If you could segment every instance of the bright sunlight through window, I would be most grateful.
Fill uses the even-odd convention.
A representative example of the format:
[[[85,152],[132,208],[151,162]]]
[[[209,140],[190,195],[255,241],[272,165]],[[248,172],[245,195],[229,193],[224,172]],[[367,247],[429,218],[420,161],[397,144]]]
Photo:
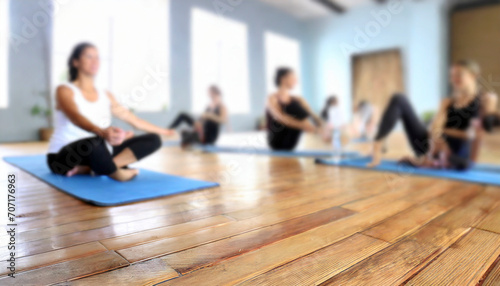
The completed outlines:
[[[170,103],[169,46],[169,1],[163,0],[72,0],[61,6],[54,18],[53,71],[53,81],[55,86],[67,80],[67,60],[73,47],[80,42],[91,42],[98,47],[101,60],[100,72],[97,79],[98,86],[109,90],[125,105],[134,110],[141,111],[155,112],[167,109]]]
[[[8,94],[8,61],[9,39],[9,16],[8,18],[9,10],[9,0],[0,0],[0,64],[0,108],[7,108],[9,95]]]
[[[277,34],[270,32],[266,32],[265,35],[266,61],[267,87],[268,94],[276,91],[275,80],[275,74],[277,69],[281,67],[287,67],[293,69],[299,77],[299,83],[294,91],[296,95],[302,95],[302,88],[300,84],[301,74],[301,68],[300,43],[296,40]]]
[[[247,25],[221,17],[215,14],[198,9],[192,9],[192,40],[191,44],[192,64],[192,108],[195,113],[202,113],[208,101],[207,90],[210,85],[215,84],[221,88],[224,100],[231,114],[242,114],[250,112],[250,102],[249,79]]]

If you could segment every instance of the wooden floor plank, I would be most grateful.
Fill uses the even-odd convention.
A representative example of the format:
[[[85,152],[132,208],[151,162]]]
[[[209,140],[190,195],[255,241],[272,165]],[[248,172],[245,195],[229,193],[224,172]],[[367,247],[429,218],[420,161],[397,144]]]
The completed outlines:
[[[428,222],[456,206],[466,202],[478,194],[482,187],[472,185],[460,188],[452,184],[441,189],[449,191],[435,199],[434,199],[411,208],[363,232],[365,234],[392,243],[419,228]]]
[[[485,278],[482,284],[480,285],[485,286],[496,286],[500,285],[500,267],[499,259],[498,257],[496,263],[494,266]]]
[[[490,232],[476,229],[474,229],[467,235],[456,243],[409,281],[406,285],[477,285],[490,266],[497,258],[500,254],[500,234]]]
[[[469,232],[471,228],[485,217],[486,213],[490,212],[496,205],[500,194],[487,189],[467,202],[458,206],[430,222],[415,233],[406,237],[398,242],[324,282],[322,285],[399,285],[417,273],[459,239]]]
[[[289,263],[249,280],[245,281],[237,285],[316,285],[328,279],[332,276],[348,268],[362,260],[389,246],[389,243],[360,234],[356,234],[352,236],[304,257]]]
[[[323,248],[348,237],[411,206],[409,202],[397,201],[387,206],[378,207],[369,212],[363,212],[300,234],[254,251],[223,262],[208,268],[201,269],[188,275],[171,280],[165,282],[165,285],[200,285],[207,281],[211,281],[212,285],[226,285],[239,283],[252,277],[266,272]],[[224,275],[212,275],[215,273],[224,273]]]
[[[174,216],[178,213],[186,212],[192,210],[192,208],[186,205],[175,205],[175,207],[149,210],[145,210],[139,213],[134,213],[122,214],[86,220],[82,220],[40,229],[31,230],[18,233],[18,242],[21,243],[54,237],[72,233],[95,229],[102,228],[115,224],[131,223],[137,221],[164,216]]]
[[[53,265],[17,274],[15,279],[8,277],[0,278],[0,285],[10,286],[11,285],[49,285],[84,277],[108,271],[129,265],[127,261],[112,251],[107,251],[90,256]]]
[[[97,242],[91,242],[89,243],[75,246],[56,250],[44,253],[26,257],[18,258],[16,260],[16,272],[21,272],[54,264],[78,258],[95,254],[101,252],[107,251],[107,249],[101,244]],[[8,261],[2,261],[0,264],[0,274],[4,274],[8,273],[7,264],[8,266]]]
[[[119,236],[140,232],[148,229],[169,226],[218,215],[225,213],[227,209],[232,209],[231,207],[223,206],[215,206],[207,209],[197,210],[193,210],[172,215],[160,216],[131,222],[112,225],[100,228],[94,229],[58,236],[18,244],[18,253],[19,257],[28,256],[62,248],[68,247],[93,241],[97,241]]]
[[[64,225],[71,223],[75,223],[89,220],[107,218],[111,219],[123,215],[129,215],[134,208],[130,206],[125,209],[112,208],[112,212],[109,208],[102,208],[87,206],[87,208],[71,213],[66,213],[60,216],[55,215],[47,218],[35,219],[24,221],[23,220],[20,226],[20,232],[35,231],[52,227]],[[156,208],[144,208],[150,212],[155,211],[159,209],[163,209],[169,213],[172,213],[191,210],[195,208],[185,203],[175,204],[164,204],[158,203]],[[137,205],[133,206],[137,209]]]
[[[438,195],[443,192],[442,185],[439,188],[439,182],[436,186],[436,180],[427,178],[422,180],[417,184],[413,182],[395,190],[383,193],[379,195],[374,196],[343,205],[344,208],[350,209],[359,212],[361,212],[370,208],[381,204],[385,202],[392,201],[403,198],[415,192],[415,189],[422,190],[433,194]],[[384,188],[388,187],[383,183]]]
[[[363,186],[363,184],[357,187],[359,191],[357,192],[345,192],[341,189],[327,195],[325,193],[321,188],[320,191],[323,195],[316,197],[309,196],[305,199],[301,199],[296,197],[290,200],[276,202],[268,207],[260,207],[228,213],[227,215],[236,219],[241,220],[251,218],[269,212],[274,211],[277,209],[282,209],[296,205],[314,201],[315,200],[335,200],[339,205],[354,201],[363,200],[368,197],[369,199],[374,195],[387,192],[386,186],[383,183],[385,179],[381,178],[368,182],[369,186]],[[405,190],[398,193],[403,193],[398,197],[402,196],[409,193],[412,187],[419,188],[431,185],[432,180],[422,180],[408,186]],[[375,185],[378,187],[373,187]]]
[[[486,216],[484,220],[479,224],[478,224],[477,228],[497,233],[500,233],[500,207],[499,205],[496,209]]]
[[[162,259],[155,259],[141,263],[133,264],[127,267],[122,268],[104,273],[91,276],[81,279],[61,284],[58,285],[63,286],[74,286],[101,285],[105,286],[107,285],[111,286],[118,285],[154,285],[163,281],[174,278],[180,275],[173,269]]]
[[[234,221],[224,216],[215,216],[209,218],[188,222],[181,224],[165,227],[154,229],[146,230],[138,233],[101,240],[100,242],[109,249],[115,250],[129,247],[167,238],[184,235],[193,232],[201,230],[206,228],[219,226]]]
[[[144,244],[123,249],[117,251],[130,262],[135,262],[147,259],[153,257],[157,257],[184,250],[208,243],[223,239],[285,221],[301,216],[311,214],[324,208],[322,203],[320,208],[315,204],[308,204],[303,206],[267,214],[246,220],[230,223],[217,227],[201,230],[187,235],[159,240]]]
[[[212,265],[226,259],[229,259],[278,241],[304,232],[317,227],[354,214],[353,211],[335,207],[290,220],[257,230],[249,232],[216,242],[207,244],[170,255],[163,258],[177,271],[183,275],[189,272]]]

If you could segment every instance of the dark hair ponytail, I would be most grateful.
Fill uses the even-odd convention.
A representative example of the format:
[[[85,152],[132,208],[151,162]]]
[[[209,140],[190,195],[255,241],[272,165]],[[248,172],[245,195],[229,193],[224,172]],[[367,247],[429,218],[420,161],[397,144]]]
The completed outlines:
[[[338,100],[337,96],[333,95],[326,99],[325,105],[321,113],[321,115],[322,119],[327,120],[328,120],[328,111],[331,105],[335,104],[336,105],[338,104]]]
[[[215,85],[211,85],[209,88],[209,91],[219,96],[222,96],[222,93],[219,87]]]
[[[282,79],[288,75],[293,72],[292,69],[283,67],[277,70],[275,78],[275,83],[277,87],[280,87],[282,80]]]
[[[74,47],[68,61],[69,75],[69,81],[71,82],[76,80],[78,76],[78,70],[73,64],[74,60],[79,60],[84,50],[90,47],[95,47],[94,45],[90,43],[85,42],[79,44]]]

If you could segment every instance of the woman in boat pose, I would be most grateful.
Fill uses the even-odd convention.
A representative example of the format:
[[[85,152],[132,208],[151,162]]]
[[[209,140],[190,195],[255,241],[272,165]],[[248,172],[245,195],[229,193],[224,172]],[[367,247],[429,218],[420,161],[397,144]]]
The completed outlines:
[[[180,113],[169,127],[169,129],[177,129],[183,122],[190,126],[191,130],[182,131],[182,146],[186,147],[192,144],[199,143],[206,145],[212,145],[216,143],[220,133],[221,126],[227,122],[228,114],[227,108],[222,99],[222,92],[217,86],[213,85],[209,87],[208,92],[210,102],[201,116],[197,121],[193,116],[186,113]]]
[[[382,117],[373,148],[373,160],[367,167],[374,167],[380,164],[382,155],[383,140],[389,135],[399,120],[403,123],[404,129],[415,156],[404,158],[401,162],[418,167],[439,168],[462,170],[469,168],[477,159],[481,140],[485,130],[491,130],[490,122],[495,113],[497,97],[493,94],[482,92],[479,87],[478,80],[480,73],[480,68],[477,63],[467,60],[462,60],[453,64],[450,70],[450,82],[452,86],[452,95],[442,101],[441,105],[429,129],[420,121],[406,96],[398,94],[393,96]]]
[[[278,90],[269,96],[266,107],[267,123],[267,133],[268,145],[274,150],[293,150],[296,146],[301,136],[302,132],[319,133],[323,125],[323,121],[312,111],[306,100],[301,97],[291,95],[290,91],[297,85],[297,78],[293,70],[286,68],[279,68],[276,74],[275,81]]]

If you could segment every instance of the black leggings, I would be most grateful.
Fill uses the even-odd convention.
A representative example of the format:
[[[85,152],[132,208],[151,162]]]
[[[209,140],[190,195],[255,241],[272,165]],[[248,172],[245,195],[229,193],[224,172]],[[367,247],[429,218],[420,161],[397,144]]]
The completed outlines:
[[[137,160],[139,160],[151,154],[160,148],[162,144],[161,139],[157,134],[147,134],[138,136],[125,141],[120,145],[113,147],[112,153],[108,150],[106,142],[102,137],[92,137],[79,140],[69,144],[64,147],[57,153],[48,154],[47,159],[49,167],[53,173],[63,175],[72,169],[77,166],[87,166],[98,175],[109,175],[117,171],[117,167],[114,163],[113,158],[129,147]]]
[[[208,120],[203,121],[203,135],[204,139],[202,143],[205,144],[213,144],[217,141],[219,133],[219,123]],[[174,121],[169,127],[169,129],[175,129],[179,127],[182,123],[186,123],[191,127],[193,127],[195,123],[195,119],[188,114],[184,113],[180,113]]]
[[[392,98],[388,106],[383,115],[375,141],[379,141],[385,139],[394,128],[397,122],[401,119],[408,139],[413,150],[418,157],[424,155],[430,150],[429,139],[429,133],[425,125],[421,121],[416,114],[406,96],[400,94],[396,94]]]
[[[302,132],[301,130],[286,127],[280,123],[275,121],[272,126],[270,130],[278,130],[280,131],[275,133],[271,131],[268,131],[267,139],[269,147],[273,150],[280,151],[290,151],[294,149],[297,145],[301,136]]]
[[[181,113],[181,115],[180,113],[171,125],[170,125],[169,129],[174,129],[178,128],[181,124],[185,122],[187,124],[192,127],[194,125],[195,121],[193,117],[185,113]]]

